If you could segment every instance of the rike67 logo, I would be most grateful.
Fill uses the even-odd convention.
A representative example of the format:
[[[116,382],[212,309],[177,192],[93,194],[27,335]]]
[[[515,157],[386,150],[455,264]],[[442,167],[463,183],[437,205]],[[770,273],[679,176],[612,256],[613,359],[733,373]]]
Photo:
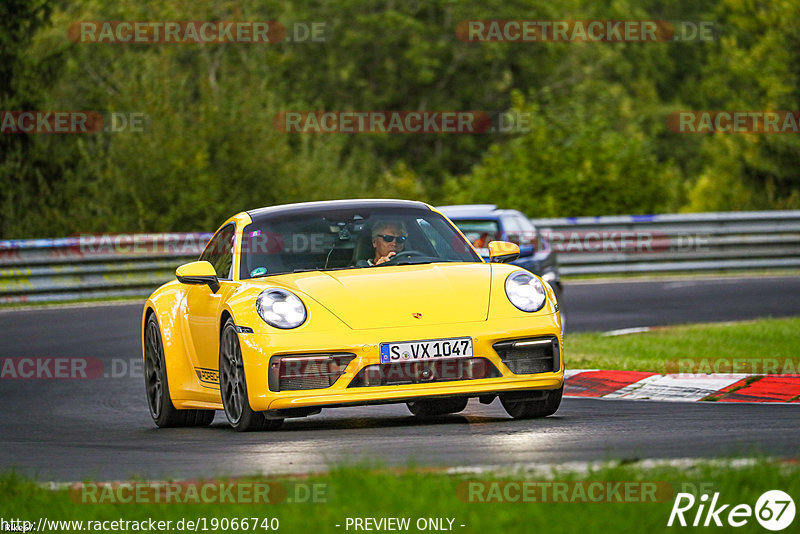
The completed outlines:
[[[782,531],[792,524],[796,512],[794,500],[785,492],[778,490],[770,490],[761,495],[756,502],[754,508],[747,504],[725,504],[720,501],[720,493],[716,491],[710,499],[708,494],[702,494],[698,500],[692,493],[678,493],[668,520],[667,526],[691,526],[696,527],[721,526],[741,527],[748,523],[753,516],[763,528],[772,531]]]

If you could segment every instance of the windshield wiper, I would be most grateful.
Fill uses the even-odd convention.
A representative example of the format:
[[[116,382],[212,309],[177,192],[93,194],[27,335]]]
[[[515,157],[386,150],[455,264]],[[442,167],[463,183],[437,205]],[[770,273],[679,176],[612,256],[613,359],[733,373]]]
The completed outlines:
[[[295,269],[291,272],[295,273],[312,272],[334,271],[339,270],[350,269],[355,267],[348,266],[343,267],[317,268]]]
[[[426,264],[437,263],[437,261],[431,260],[427,260],[423,261],[399,261],[391,263],[387,262],[377,265],[378,267],[383,266],[388,266],[411,265],[421,265]]]

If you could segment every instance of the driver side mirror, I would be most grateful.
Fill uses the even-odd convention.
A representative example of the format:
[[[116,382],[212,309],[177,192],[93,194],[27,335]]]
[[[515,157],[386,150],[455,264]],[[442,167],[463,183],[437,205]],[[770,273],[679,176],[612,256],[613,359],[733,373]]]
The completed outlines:
[[[183,284],[198,285],[207,284],[214,294],[219,290],[219,284],[215,269],[208,261],[196,261],[179,266],[176,270],[176,276],[179,282]]]
[[[508,263],[517,259],[520,254],[520,250],[519,246],[511,242],[499,241],[493,241],[488,244],[490,259],[491,263]]]

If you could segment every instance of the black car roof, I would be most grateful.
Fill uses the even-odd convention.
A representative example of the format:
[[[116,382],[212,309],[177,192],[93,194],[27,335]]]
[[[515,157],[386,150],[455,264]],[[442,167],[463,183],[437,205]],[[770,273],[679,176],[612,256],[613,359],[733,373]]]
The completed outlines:
[[[300,215],[309,211],[351,209],[355,210],[380,208],[397,209],[417,209],[430,211],[430,207],[425,203],[418,201],[387,199],[353,199],[349,200],[338,200],[307,202],[271,206],[246,211],[253,221],[261,220],[275,216],[282,217],[296,215]]]

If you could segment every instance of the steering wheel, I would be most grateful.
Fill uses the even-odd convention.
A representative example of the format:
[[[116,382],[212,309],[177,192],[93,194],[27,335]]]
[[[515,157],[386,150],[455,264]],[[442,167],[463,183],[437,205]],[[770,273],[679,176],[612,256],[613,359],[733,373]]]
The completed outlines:
[[[428,257],[428,255],[418,251],[411,250],[405,251],[397,253],[383,264],[389,264],[398,261],[402,258],[423,257]]]

